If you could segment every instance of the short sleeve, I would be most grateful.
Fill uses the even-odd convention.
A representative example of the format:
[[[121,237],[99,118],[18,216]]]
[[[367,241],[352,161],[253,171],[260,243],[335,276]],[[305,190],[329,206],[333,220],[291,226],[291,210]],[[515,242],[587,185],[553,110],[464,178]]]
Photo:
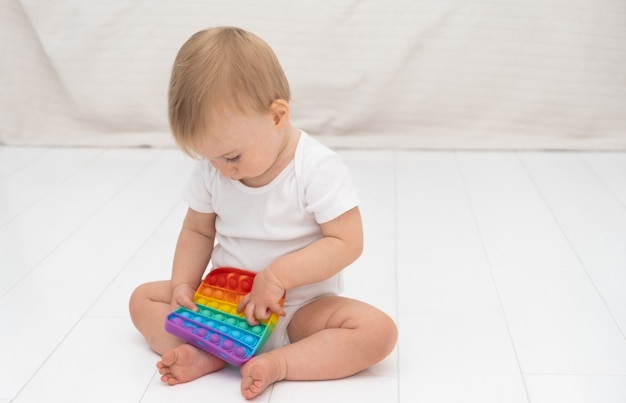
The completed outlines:
[[[182,194],[183,201],[193,210],[202,213],[213,213],[212,197],[209,190],[210,182],[210,164],[205,160],[200,160],[195,166],[192,171],[187,185]]]
[[[352,180],[351,173],[345,164],[335,152],[320,145],[324,150],[318,150],[318,157],[312,158],[305,158],[302,175],[305,179],[304,195],[307,211],[313,214],[317,223],[321,224],[333,220],[358,205],[360,201]]]

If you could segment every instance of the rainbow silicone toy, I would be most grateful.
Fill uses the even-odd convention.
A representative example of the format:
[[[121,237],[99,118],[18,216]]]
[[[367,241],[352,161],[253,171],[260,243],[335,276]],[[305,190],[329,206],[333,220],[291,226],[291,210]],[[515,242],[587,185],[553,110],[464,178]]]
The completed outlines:
[[[165,322],[166,331],[236,366],[242,365],[259,352],[273,330],[278,320],[278,315],[274,313],[266,320],[261,321],[258,326],[250,326],[247,322],[243,313],[239,314],[235,311],[238,304],[244,296],[250,292],[256,273],[234,268],[218,268],[209,272],[195,293],[193,300],[199,309],[196,313],[181,306],[169,314]],[[284,304],[284,297],[280,303]]]

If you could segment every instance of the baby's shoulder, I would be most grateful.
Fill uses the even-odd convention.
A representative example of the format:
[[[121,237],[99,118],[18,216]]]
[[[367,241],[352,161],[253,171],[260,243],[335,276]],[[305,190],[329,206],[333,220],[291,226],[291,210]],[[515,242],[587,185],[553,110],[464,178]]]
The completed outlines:
[[[334,164],[343,165],[343,163],[336,152],[321,142],[302,131],[295,156],[295,160],[297,171],[303,172],[316,171],[322,171],[331,168],[332,170]]]

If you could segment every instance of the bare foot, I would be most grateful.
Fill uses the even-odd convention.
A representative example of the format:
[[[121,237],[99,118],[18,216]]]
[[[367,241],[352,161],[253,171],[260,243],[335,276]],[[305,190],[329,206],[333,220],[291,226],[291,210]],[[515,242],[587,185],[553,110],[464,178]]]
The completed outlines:
[[[165,353],[157,364],[161,377],[161,381],[170,385],[188,382],[207,374],[221,369],[225,366],[225,362],[216,357],[197,348],[189,344],[183,344]]]
[[[242,377],[241,386],[241,391],[244,397],[249,400],[264,392],[269,386],[278,381],[285,379],[286,375],[286,364],[280,357],[272,355],[272,353],[266,353],[253,358],[241,367],[241,373]]]

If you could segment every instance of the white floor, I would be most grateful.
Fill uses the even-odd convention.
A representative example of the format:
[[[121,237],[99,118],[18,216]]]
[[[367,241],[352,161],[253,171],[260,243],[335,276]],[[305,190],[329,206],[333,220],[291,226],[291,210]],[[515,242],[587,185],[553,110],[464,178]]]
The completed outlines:
[[[352,378],[329,382],[282,382],[255,400],[261,402],[533,402],[626,402],[626,153],[550,153],[339,151],[352,170],[361,195],[366,234],[366,250],[359,262],[346,270],[347,294],[375,304],[397,319],[401,333],[398,348],[386,361]],[[233,367],[185,385],[166,387],[159,382],[154,366],[157,359],[131,325],[126,308],[129,293],[140,282],[168,277],[175,239],[185,209],[178,197],[193,162],[174,149],[85,149],[0,147],[0,402],[143,402],[240,401],[238,371]]]

